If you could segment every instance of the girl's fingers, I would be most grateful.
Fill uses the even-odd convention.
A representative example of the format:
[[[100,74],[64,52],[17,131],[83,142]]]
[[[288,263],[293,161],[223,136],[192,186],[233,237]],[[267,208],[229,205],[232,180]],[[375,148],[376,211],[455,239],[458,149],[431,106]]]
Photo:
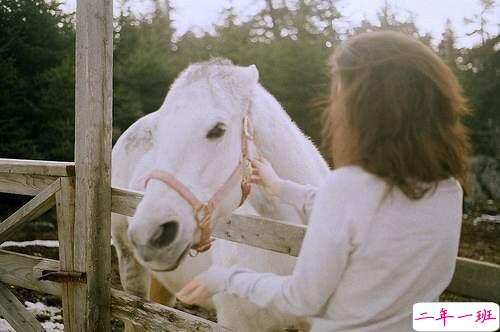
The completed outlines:
[[[260,184],[262,181],[261,177],[257,175],[253,175],[250,177],[250,181],[253,183]]]
[[[190,293],[183,296],[177,298],[182,302],[186,304],[192,304],[194,303],[193,294],[194,293]]]
[[[186,303],[191,304],[192,298],[193,295],[197,288],[196,286],[195,288],[193,288],[188,291],[181,290],[181,292],[177,293],[176,296],[178,299],[184,303]]]
[[[179,297],[178,298],[184,303],[189,304],[193,304],[202,302],[204,300],[209,297],[210,293],[209,292],[206,288],[201,285],[198,285],[188,293]]]
[[[191,302],[191,304],[195,303],[199,303],[206,299],[209,295],[209,294],[208,290],[204,287],[200,287],[196,289],[195,290],[192,294],[189,299]]]
[[[180,297],[178,298],[184,303],[189,304],[193,304],[193,295],[196,290],[197,289],[193,289],[192,292],[187,293]]]
[[[253,167],[257,168],[263,164],[258,160],[254,158],[254,159],[251,160],[251,163]]]
[[[176,293],[176,297],[180,297],[179,298],[187,296],[190,292],[191,292],[197,287],[198,283],[193,279],[184,286],[180,291]]]
[[[270,165],[269,161],[260,156],[257,156],[251,160],[252,163],[256,165]]]

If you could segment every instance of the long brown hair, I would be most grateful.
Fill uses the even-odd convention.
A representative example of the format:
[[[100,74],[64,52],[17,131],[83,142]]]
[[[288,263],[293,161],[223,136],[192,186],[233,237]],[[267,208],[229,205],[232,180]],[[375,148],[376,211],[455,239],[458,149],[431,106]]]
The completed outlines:
[[[410,199],[419,199],[430,189],[435,188],[438,181],[454,176],[465,186],[469,165],[470,147],[467,134],[462,122],[462,116],[468,112],[467,103],[456,77],[446,64],[428,47],[415,39],[404,34],[386,31],[360,34],[342,44],[331,57],[331,68],[332,78],[330,104],[323,134],[330,143],[334,166],[357,165],[385,180],[390,189],[397,187]]]

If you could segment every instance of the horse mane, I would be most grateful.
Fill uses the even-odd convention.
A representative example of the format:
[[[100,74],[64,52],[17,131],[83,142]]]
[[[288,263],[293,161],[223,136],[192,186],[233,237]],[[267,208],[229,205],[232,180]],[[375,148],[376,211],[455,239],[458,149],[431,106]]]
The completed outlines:
[[[223,79],[228,77],[231,73],[231,68],[233,64],[231,60],[224,58],[217,57],[206,61],[194,63],[184,70],[179,76],[176,81],[179,81],[180,86],[187,85],[197,82],[203,79]]]
[[[248,86],[236,69],[239,66],[235,66],[231,60],[218,57],[206,61],[194,63],[190,65],[183,71],[178,76],[171,87],[170,91],[174,93],[177,90],[181,90],[185,88],[190,88],[195,84],[202,84],[204,89],[208,90],[213,99],[216,104],[220,104],[224,100],[231,99],[239,103],[241,98],[247,98]]]

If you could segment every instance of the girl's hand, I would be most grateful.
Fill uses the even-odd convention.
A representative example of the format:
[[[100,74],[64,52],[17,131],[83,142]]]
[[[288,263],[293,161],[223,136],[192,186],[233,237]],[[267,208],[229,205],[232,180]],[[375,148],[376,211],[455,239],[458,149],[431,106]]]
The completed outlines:
[[[251,161],[253,168],[251,179],[251,182],[262,186],[267,193],[271,195],[276,196],[280,194],[283,182],[284,182],[276,173],[269,162],[262,158],[258,157]]]
[[[188,304],[198,304],[206,300],[213,295],[209,290],[204,279],[202,275],[199,275],[193,279],[184,286],[180,291],[176,293],[176,298],[182,302]]]
[[[199,274],[185,285],[180,291],[175,294],[177,299],[187,304],[199,304],[203,302],[213,295],[224,291],[224,276],[226,269],[221,266],[213,265],[206,271]]]

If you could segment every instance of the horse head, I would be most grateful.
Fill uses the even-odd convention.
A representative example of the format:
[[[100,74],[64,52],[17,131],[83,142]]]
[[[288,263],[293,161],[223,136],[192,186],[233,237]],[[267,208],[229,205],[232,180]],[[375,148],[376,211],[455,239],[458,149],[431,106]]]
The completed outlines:
[[[244,67],[234,66],[228,61],[219,60],[203,63],[193,64],[183,71],[173,84],[158,113],[152,153],[154,157],[149,174],[144,174],[144,196],[129,224],[129,238],[135,250],[136,255],[146,266],[157,271],[170,271],[175,269],[190,250],[203,251],[209,247],[210,228],[216,220],[229,217],[230,213],[237,208],[248,193],[248,144],[252,137],[248,112],[258,81],[258,72],[255,66]]]

